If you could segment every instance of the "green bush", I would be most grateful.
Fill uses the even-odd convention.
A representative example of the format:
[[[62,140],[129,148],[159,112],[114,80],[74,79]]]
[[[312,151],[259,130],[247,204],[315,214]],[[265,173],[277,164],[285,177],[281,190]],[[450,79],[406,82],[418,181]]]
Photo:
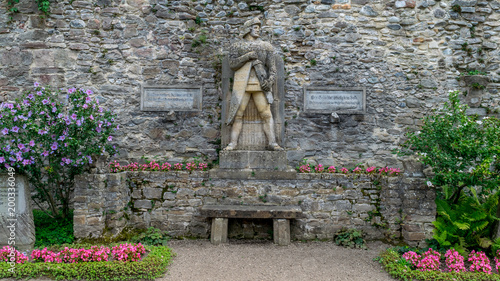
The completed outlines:
[[[10,265],[5,262],[0,262],[0,278],[6,278],[13,277],[18,279],[23,278],[33,278],[46,277],[59,280],[63,279],[70,280],[75,279],[82,280],[153,280],[163,275],[171,261],[173,254],[170,248],[163,246],[154,247],[152,246],[146,246],[146,250],[149,251],[148,255],[140,261],[136,262],[109,261],[103,262],[65,263],[58,264],[54,263],[28,263],[16,265],[14,274],[9,272]]]
[[[479,247],[484,250],[488,249],[493,245],[494,250],[499,247],[489,238],[492,236],[493,226],[496,221],[496,211],[498,203],[498,193],[488,197],[485,203],[480,203],[477,197],[462,196],[457,204],[449,204],[446,200],[436,199],[437,211],[438,215],[436,219],[433,223],[435,227],[433,238],[443,247],[447,249],[452,247],[464,256],[468,252],[466,248],[472,248],[476,249]]]
[[[361,230],[351,229],[342,228],[341,230],[337,232],[334,236],[334,240],[337,245],[341,245],[345,247],[354,248],[359,248],[366,249],[365,241],[363,237],[364,237],[364,233]]]
[[[153,227],[149,227],[146,231],[135,236],[130,239],[134,243],[140,243],[146,245],[153,245],[151,246],[161,245],[166,246],[168,241],[170,240],[170,236],[165,232],[164,232],[159,229]]]
[[[33,210],[34,221],[35,229],[35,247],[45,247],[55,245],[73,243],[74,239],[73,232],[73,211],[71,210],[68,217],[64,218],[58,217],[52,218],[44,212],[39,210]]]
[[[439,280],[446,281],[444,280],[457,281],[500,281],[500,274],[488,274],[480,272],[459,272],[461,273],[453,272],[429,271],[420,271],[411,269],[410,264],[395,250],[391,248],[381,254],[376,260],[383,266],[384,270],[394,278],[398,280],[433,280],[431,281]]]

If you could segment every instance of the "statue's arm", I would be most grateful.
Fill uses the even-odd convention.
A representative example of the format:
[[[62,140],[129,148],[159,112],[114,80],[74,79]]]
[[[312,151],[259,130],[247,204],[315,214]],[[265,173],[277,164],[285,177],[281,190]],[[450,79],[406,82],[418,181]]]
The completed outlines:
[[[269,91],[271,90],[274,83],[275,83],[277,71],[276,58],[278,55],[277,51],[272,53],[272,54],[267,57],[266,65],[268,66],[268,78],[263,82],[261,86],[265,91]]]
[[[239,57],[237,53],[230,53],[229,58],[229,65],[232,70],[235,71],[240,68],[247,62],[250,60],[256,59],[257,57],[256,52],[252,51],[240,56]]]

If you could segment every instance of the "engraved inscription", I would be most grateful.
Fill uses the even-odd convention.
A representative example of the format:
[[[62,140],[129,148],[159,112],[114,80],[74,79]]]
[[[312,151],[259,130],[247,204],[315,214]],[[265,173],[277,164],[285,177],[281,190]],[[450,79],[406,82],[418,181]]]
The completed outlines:
[[[363,89],[358,90],[334,89],[307,89],[305,92],[305,108],[306,112],[329,113],[337,112],[342,113],[363,113],[365,110],[365,97]]]
[[[144,87],[143,89],[141,101],[141,110],[146,111],[197,111],[201,109],[201,88],[183,88],[161,87]]]
[[[21,214],[25,212],[26,207],[24,201],[24,186],[21,182],[16,182],[15,191],[15,201],[9,200],[9,197],[12,198],[12,189],[8,189],[13,187],[8,185],[7,176],[2,175],[0,178],[0,213],[10,213],[13,209],[16,214]],[[15,202],[15,204],[11,203],[9,207],[9,202]]]

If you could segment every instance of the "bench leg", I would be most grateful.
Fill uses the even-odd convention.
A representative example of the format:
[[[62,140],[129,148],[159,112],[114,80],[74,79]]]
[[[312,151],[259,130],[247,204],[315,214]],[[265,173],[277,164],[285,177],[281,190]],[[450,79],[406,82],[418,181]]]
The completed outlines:
[[[228,219],[226,218],[213,218],[212,222],[211,231],[211,243],[217,245],[223,243],[227,243],[228,229]]]
[[[274,243],[283,246],[289,245],[290,243],[290,223],[288,219],[273,219],[273,229]]]

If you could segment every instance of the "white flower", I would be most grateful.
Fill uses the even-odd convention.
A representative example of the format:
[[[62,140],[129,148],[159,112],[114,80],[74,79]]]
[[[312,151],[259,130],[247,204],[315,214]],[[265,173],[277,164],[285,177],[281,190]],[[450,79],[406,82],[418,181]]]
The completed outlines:
[[[482,123],[482,121],[476,121],[477,124],[481,125]]]
[[[427,185],[428,187],[432,187],[433,185],[431,181],[427,181]]]

